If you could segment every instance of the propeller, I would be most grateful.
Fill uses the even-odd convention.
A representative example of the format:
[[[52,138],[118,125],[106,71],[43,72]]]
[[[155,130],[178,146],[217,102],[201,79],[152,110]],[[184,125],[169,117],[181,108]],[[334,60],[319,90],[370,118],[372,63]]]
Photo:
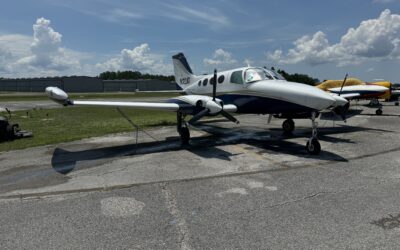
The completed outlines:
[[[227,119],[237,124],[240,122],[237,119],[227,112],[223,110],[223,106],[222,103],[218,103],[216,100],[217,79],[217,71],[215,68],[213,77],[210,81],[210,85],[211,83],[213,87],[212,96],[212,100],[206,102],[203,106],[204,109],[195,115],[189,120],[189,124],[193,124],[199,120],[203,117],[207,115],[214,114],[212,115],[220,114],[226,118]]]
[[[345,77],[340,90],[338,96],[340,96],[343,88],[346,82],[348,76],[347,72],[345,76]]]
[[[345,123],[346,121],[346,114],[349,107],[347,106],[349,105],[344,105],[346,106],[337,106],[334,110],[334,112],[335,114],[340,116]],[[339,96],[341,95],[343,88],[347,80],[348,74],[346,73],[345,77],[342,84],[339,92],[338,95]]]

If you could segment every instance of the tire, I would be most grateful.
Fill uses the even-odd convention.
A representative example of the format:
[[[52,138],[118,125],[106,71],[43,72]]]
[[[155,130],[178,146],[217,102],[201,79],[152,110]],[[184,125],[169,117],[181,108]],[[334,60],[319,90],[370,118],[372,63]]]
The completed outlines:
[[[383,114],[383,111],[381,109],[377,109],[376,111],[376,115],[378,115],[379,116]]]
[[[18,128],[18,125],[15,125],[9,124],[6,129],[6,135],[7,139],[14,139],[15,137],[16,131],[17,133],[16,129]]]
[[[182,145],[187,145],[189,144],[190,136],[190,132],[188,128],[186,127],[181,127],[179,133],[181,137]]]
[[[289,119],[285,120],[282,124],[282,128],[285,134],[290,134],[294,131],[295,127],[295,124],[293,120]]]
[[[399,106],[399,102],[395,102],[395,106]]]
[[[321,146],[318,140],[314,138],[314,139],[308,141],[307,140],[306,148],[309,153],[314,155],[318,155],[319,154],[321,150]]]

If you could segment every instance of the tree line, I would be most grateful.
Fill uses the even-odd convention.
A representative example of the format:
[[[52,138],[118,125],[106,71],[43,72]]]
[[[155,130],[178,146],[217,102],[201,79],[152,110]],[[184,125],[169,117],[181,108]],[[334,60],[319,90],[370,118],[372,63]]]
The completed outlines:
[[[135,80],[140,79],[146,79],[170,81],[176,81],[173,75],[164,76],[164,75],[143,74],[138,71],[119,71],[115,72],[111,71],[107,71],[102,73],[98,76],[100,79],[107,80],[124,80],[131,79]],[[319,82],[319,79],[310,76],[306,74],[301,74],[297,73],[291,74],[281,69],[276,71],[283,76],[287,81],[302,83],[310,85],[314,85]],[[274,70],[273,66],[271,69]]]
[[[302,83],[313,86],[320,82],[318,78],[314,78],[306,74],[301,74],[297,73],[291,74],[281,69],[278,69],[277,72],[284,77],[287,81],[294,82]],[[274,70],[273,66],[271,69]]]
[[[146,73],[144,74],[138,71],[105,71],[107,72],[100,73],[97,77],[103,80],[136,80],[143,79],[160,80],[172,82],[175,81],[175,77],[172,75],[162,75],[154,74],[156,75]],[[278,69],[277,72],[283,76],[287,81],[296,82],[302,83],[310,85],[314,85],[320,82],[319,79],[310,76],[306,74],[301,74],[297,73],[291,74],[281,69]],[[34,78],[18,78],[21,79],[36,79]],[[62,78],[60,77],[46,77],[49,78]],[[0,79],[8,79],[6,78],[0,77]],[[271,70],[275,70],[272,66]],[[72,77],[78,77],[76,76],[69,76]]]
[[[132,80],[145,79],[158,80],[169,81],[173,81],[175,80],[173,75],[169,75],[165,76],[166,75],[160,75],[156,74],[156,75],[146,73],[144,74],[138,71],[116,71],[118,72],[110,71],[105,71],[107,72],[100,73],[98,77],[103,80],[128,80],[126,79]]]

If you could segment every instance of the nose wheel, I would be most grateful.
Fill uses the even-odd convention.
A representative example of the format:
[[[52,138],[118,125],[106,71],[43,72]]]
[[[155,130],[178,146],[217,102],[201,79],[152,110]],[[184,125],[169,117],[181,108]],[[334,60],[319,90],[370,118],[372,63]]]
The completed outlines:
[[[317,138],[317,127],[318,123],[315,121],[316,117],[316,113],[314,112],[311,113],[312,129],[312,134],[311,138],[307,141],[306,146],[307,151],[311,154],[315,155],[319,154],[321,150],[321,146]]]
[[[179,113],[177,113],[177,131],[179,134],[181,138],[182,145],[188,145],[190,140],[190,132],[188,128],[187,124],[184,120],[184,118],[183,114]]]
[[[381,108],[380,108],[376,110],[376,115],[380,116],[381,114],[382,116],[383,112]]]

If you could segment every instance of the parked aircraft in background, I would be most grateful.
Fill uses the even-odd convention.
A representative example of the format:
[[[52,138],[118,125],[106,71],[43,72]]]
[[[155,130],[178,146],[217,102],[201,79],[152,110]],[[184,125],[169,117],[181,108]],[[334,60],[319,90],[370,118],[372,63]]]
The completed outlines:
[[[337,94],[349,100],[355,99],[359,100],[360,99],[373,100],[379,108],[375,111],[377,115],[382,115],[382,106],[377,99],[389,99],[391,94],[390,82],[377,82],[373,84],[369,84],[355,78],[348,78],[343,85],[343,80],[327,80],[323,82],[316,86],[318,88],[322,90]]]
[[[172,56],[176,82],[187,95],[172,98],[164,102],[133,102],[91,101],[71,100],[63,90],[55,87],[46,87],[46,94],[55,101],[64,105],[104,106],[117,107],[124,107],[173,111],[177,113],[177,130],[180,135],[183,144],[187,144],[190,139],[189,127],[205,116],[212,116],[221,115],[233,122],[240,123],[231,113],[242,114],[260,114],[281,115],[288,118],[283,124],[294,128],[291,118],[299,115],[308,116],[311,120],[312,134],[306,144],[307,151],[312,154],[319,154],[321,147],[317,137],[317,125],[315,121],[319,111],[347,105],[348,101],[342,97],[333,95],[314,87],[299,83],[289,82],[275,72],[263,68],[251,67],[245,67],[221,72],[207,75],[194,75],[184,55],[180,53]],[[187,122],[186,116],[192,116]]]

